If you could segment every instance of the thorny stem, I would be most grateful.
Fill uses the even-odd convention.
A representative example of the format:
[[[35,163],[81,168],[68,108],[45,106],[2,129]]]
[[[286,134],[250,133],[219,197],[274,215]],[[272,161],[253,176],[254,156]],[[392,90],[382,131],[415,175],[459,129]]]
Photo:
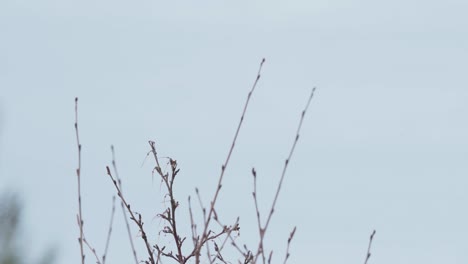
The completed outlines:
[[[261,76],[261,70],[265,60],[263,57],[258,70],[257,76],[251,89],[247,97],[242,114],[229,151],[225,161],[221,168],[221,172],[213,199],[211,200],[211,204],[207,219],[204,227],[202,235],[198,244],[197,248],[195,249],[196,263],[199,263],[199,259],[200,253],[199,255],[201,249],[207,240],[208,236],[208,232],[209,226],[214,209],[220,190],[222,186],[222,181],[231,156],[238,136],[240,131],[249,102],[254,91]]]
[[[80,231],[79,243],[80,245],[81,260],[82,264],[86,263],[85,262],[85,257],[83,247],[83,222],[82,213],[81,192],[81,176],[80,178],[81,172],[81,146],[79,138],[78,123],[78,97],[76,97],[75,100],[75,125],[74,123],[76,133],[76,137],[78,152],[78,167],[76,171],[77,176],[78,188],[78,204],[79,210],[77,218]]]

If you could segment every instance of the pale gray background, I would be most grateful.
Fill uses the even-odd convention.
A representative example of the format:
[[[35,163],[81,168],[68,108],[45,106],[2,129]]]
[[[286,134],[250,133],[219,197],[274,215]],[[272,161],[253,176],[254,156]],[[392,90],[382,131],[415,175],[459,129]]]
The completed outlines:
[[[80,125],[83,148],[83,210],[86,236],[99,252],[103,250],[109,218],[113,188],[104,171],[111,158],[109,146],[114,143],[127,197],[134,208],[143,213],[153,242],[166,240],[155,233],[163,225],[156,216],[164,207],[159,180],[151,180],[152,159],[141,166],[148,150],[147,139],[157,140],[160,155],[177,158],[181,168],[177,191],[181,204],[179,221],[187,224],[186,198],[198,186],[207,202],[212,195],[220,169],[226,155],[246,97],[262,57],[267,59],[259,86],[254,96],[229,169],[218,207],[227,224],[241,215],[241,240],[252,247],[258,245],[252,196],[251,166],[257,167],[262,208],[265,215],[296,128],[300,112],[312,87],[318,87],[303,128],[300,141],[285,182],[267,240],[277,262],[282,261],[288,233],[295,224],[299,228],[292,245],[290,263],[363,263],[370,231],[377,230],[370,263],[468,263],[468,165],[467,85],[468,47],[468,2],[460,0],[434,1],[179,1],[66,0],[54,1],[2,0],[0,4],[0,190],[19,190],[25,203],[23,246],[31,259],[51,245],[58,251],[58,263],[79,263],[75,167],[77,158],[74,128],[74,96],[80,97]],[[118,207],[108,263],[131,263],[131,256]],[[134,236],[141,258],[145,256],[140,238]],[[93,255],[87,252],[88,263],[94,263]]]

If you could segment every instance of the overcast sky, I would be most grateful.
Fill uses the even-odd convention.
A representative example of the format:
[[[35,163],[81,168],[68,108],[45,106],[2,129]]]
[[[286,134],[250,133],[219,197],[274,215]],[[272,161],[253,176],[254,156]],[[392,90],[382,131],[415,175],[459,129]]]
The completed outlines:
[[[241,234],[239,241],[254,249],[258,242],[254,204],[252,200],[252,166],[257,169],[261,214],[266,216],[286,157],[294,137],[300,114],[313,86],[318,88],[306,117],[298,146],[291,162],[267,237],[267,247],[274,250],[274,263],[282,262],[289,233],[295,225],[299,229],[292,243],[290,263],[364,263],[370,232],[377,230],[369,263],[389,264],[422,263],[467,263],[468,207],[468,85],[468,2],[459,0],[435,1],[367,1],[173,1],[71,0],[53,1],[6,0],[0,2],[0,191],[15,190],[20,193],[25,205],[23,247],[32,258],[51,246],[58,251],[57,263],[79,263],[76,175],[77,156],[74,126],[74,98],[79,96],[79,127],[83,147],[82,178],[84,233],[99,253],[103,252],[114,190],[104,171],[111,160],[110,144],[114,145],[127,199],[135,210],[142,213],[152,242],[164,243],[168,239],[156,232],[164,226],[157,214],[165,209],[163,188],[155,174],[152,180],[153,160],[144,158],[149,150],[148,140],[155,140],[161,157],[169,156],[177,160],[181,169],[175,190],[181,204],[179,219],[190,239],[187,198],[199,186],[206,206],[213,194],[222,163],[227,155],[247,94],[254,80],[261,59],[266,58],[261,78],[252,100],[226,176],[218,206],[219,213],[227,225],[240,216]],[[131,263],[132,257],[119,206],[108,257],[109,263]],[[134,240],[142,260],[145,256],[143,245],[134,228]],[[92,253],[87,251],[87,263],[94,263]]]

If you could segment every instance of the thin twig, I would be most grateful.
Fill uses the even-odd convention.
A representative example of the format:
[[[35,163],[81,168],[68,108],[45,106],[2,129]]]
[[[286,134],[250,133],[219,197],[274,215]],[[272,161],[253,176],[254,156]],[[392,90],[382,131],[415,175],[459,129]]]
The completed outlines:
[[[195,223],[193,216],[192,208],[191,203],[191,198],[189,195],[188,200],[189,208],[190,222],[191,224],[192,240],[195,248],[196,247],[197,239],[198,241],[197,234],[197,225]]]
[[[216,253],[217,251],[217,256],[213,258],[210,262],[210,263],[214,263],[217,257],[224,262],[224,260],[219,257],[218,254],[220,255],[222,250],[223,250],[227,241],[231,236],[231,233],[234,231],[238,231],[239,229],[239,217],[237,217],[236,221],[232,227],[229,227],[229,229],[224,240],[220,247],[217,247]],[[215,220],[219,222],[219,219]]]
[[[123,202],[121,200],[121,206],[123,215],[125,222],[130,243],[135,262],[135,264],[139,264],[139,263],[136,251],[134,246],[133,239],[133,238],[128,220],[126,210]],[[112,160],[112,164],[114,172],[116,176],[121,193],[123,191],[121,182],[121,178],[119,176],[116,164],[115,153],[114,147],[112,144],[111,146]]]
[[[84,223],[82,215],[81,191],[81,146],[79,138],[78,123],[78,97],[76,97],[75,100],[75,125],[76,137],[78,152],[78,167],[76,170],[78,186],[78,205],[79,209],[77,217],[80,233],[79,242],[80,246],[81,260],[82,264],[86,263],[85,262],[85,256],[83,248],[83,225]]]
[[[206,223],[206,209],[203,204],[200,193],[199,192],[198,188],[195,189],[199,204],[202,210],[204,222],[204,226]]]
[[[252,193],[254,200],[255,208],[256,210],[257,222],[259,230],[261,229],[261,220],[258,203],[257,196],[257,183],[256,172],[255,168],[252,168],[252,173],[254,180],[254,189]]]
[[[368,248],[364,264],[368,264],[367,263],[371,256],[371,253],[370,252],[373,239],[374,236],[376,232],[374,229],[372,233],[370,236],[368,247]]]
[[[94,255],[96,259],[96,263],[99,264],[101,264],[101,262],[97,254],[95,249],[90,245],[86,239],[87,238],[83,238],[84,243],[85,243],[90,250]]]
[[[198,199],[199,205],[202,210],[203,216],[203,225],[204,227],[207,221],[206,210],[206,209],[203,204],[201,196],[198,188],[195,188],[195,191]],[[212,258],[211,257],[210,247],[208,246],[206,247],[207,255],[208,259]],[[198,238],[194,247],[194,253],[197,248]]]
[[[131,209],[129,204],[126,201],[117,182],[112,175],[112,174],[109,167],[107,166],[106,168],[108,176],[110,177],[114,185],[121,200],[124,204],[127,209],[127,210],[131,216],[130,219],[135,222],[139,229],[141,233],[141,236],[144,241],[149,256],[149,260],[151,264],[155,264],[155,261],[153,255],[153,251],[148,241],[147,235],[143,228],[143,224],[144,224],[141,217],[141,214],[136,213],[138,216],[138,220],[135,215]]]
[[[227,233],[227,237],[231,240],[231,245],[235,247],[233,248],[236,248],[239,253],[245,257],[248,256],[246,255],[248,254],[243,251],[242,250],[237,244],[234,238],[233,238],[231,233],[229,233],[228,235]],[[217,217],[215,220],[220,226],[220,227],[224,227],[224,226]],[[248,250],[247,251],[248,253]]]
[[[314,87],[312,91],[305,107],[301,114],[300,122],[299,123],[294,141],[292,146],[288,157],[285,161],[282,174],[277,189],[269,215],[266,222],[264,230],[265,229],[267,229],[273,214],[274,210],[282,185],[287,169],[288,166],[293,154],[299,138],[299,134],[302,127],[303,120],[314,94],[316,88]]]
[[[249,102],[254,91],[261,76],[261,70],[265,60],[263,57],[258,70],[257,76],[251,89],[248,94],[240,120],[236,131],[229,151],[225,161],[221,169],[221,174],[220,174],[216,190],[213,198],[211,201],[210,209],[208,215],[203,231],[200,241],[197,248],[195,249],[196,253],[196,263],[199,263],[199,253],[204,244],[207,240],[209,226],[214,209],[222,184],[225,172],[230,160],[230,158],[234,149],[236,141],[240,131]]]
[[[277,202],[282,185],[288,166],[294,152],[296,146],[299,139],[299,136],[304,118],[314,94],[316,89],[315,86],[312,90],[305,107],[301,114],[300,120],[297,129],[296,134],[287,159],[286,158],[285,162],[279,183],[278,184],[275,196],[268,216],[264,227],[259,230],[260,236],[260,240],[256,256],[255,257],[254,263],[256,263],[258,256],[263,253],[264,249],[263,248],[263,243],[265,234],[270,222],[275,209],[276,202]]]
[[[256,213],[258,228],[260,234],[260,236],[263,231],[263,229],[261,223],[261,217],[258,204],[257,193],[257,177],[255,168],[252,168],[252,173],[254,181],[254,189],[252,193],[252,197],[253,196]],[[262,250],[260,252],[262,256],[263,263],[265,263],[266,259],[264,250],[263,249],[263,244],[258,248]]]
[[[109,245],[110,243],[110,239],[112,231],[113,221],[115,213],[115,196],[113,196],[112,199],[112,209],[110,222],[108,232],[105,248],[105,250],[102,259],[102,263],[105,264],[107,254]]]
[[[294,227],[294,228],[290,234],[290,235],[287,242],[287,246],[285,258],[283,264],[287,264],[286,263],[290,255],[289,251],[291,242],[294,236],[296,229],[296,227]]]

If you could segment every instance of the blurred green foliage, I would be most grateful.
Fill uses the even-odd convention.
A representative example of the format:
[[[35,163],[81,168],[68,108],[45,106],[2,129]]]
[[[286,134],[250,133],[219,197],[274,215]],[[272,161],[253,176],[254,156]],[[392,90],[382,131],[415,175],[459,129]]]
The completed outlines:
[[[17,194],[11,193],[5,193],[0,196],[0,264],[23,264],[30,263],[30,255],[29,243],[25,242],[20,233],[20,226],[22,214],[22,204]],[[54,262],[54,252],[50,250],[45,254],[44,254],[40,260],[35,262],[39,264],[50,264]]]

